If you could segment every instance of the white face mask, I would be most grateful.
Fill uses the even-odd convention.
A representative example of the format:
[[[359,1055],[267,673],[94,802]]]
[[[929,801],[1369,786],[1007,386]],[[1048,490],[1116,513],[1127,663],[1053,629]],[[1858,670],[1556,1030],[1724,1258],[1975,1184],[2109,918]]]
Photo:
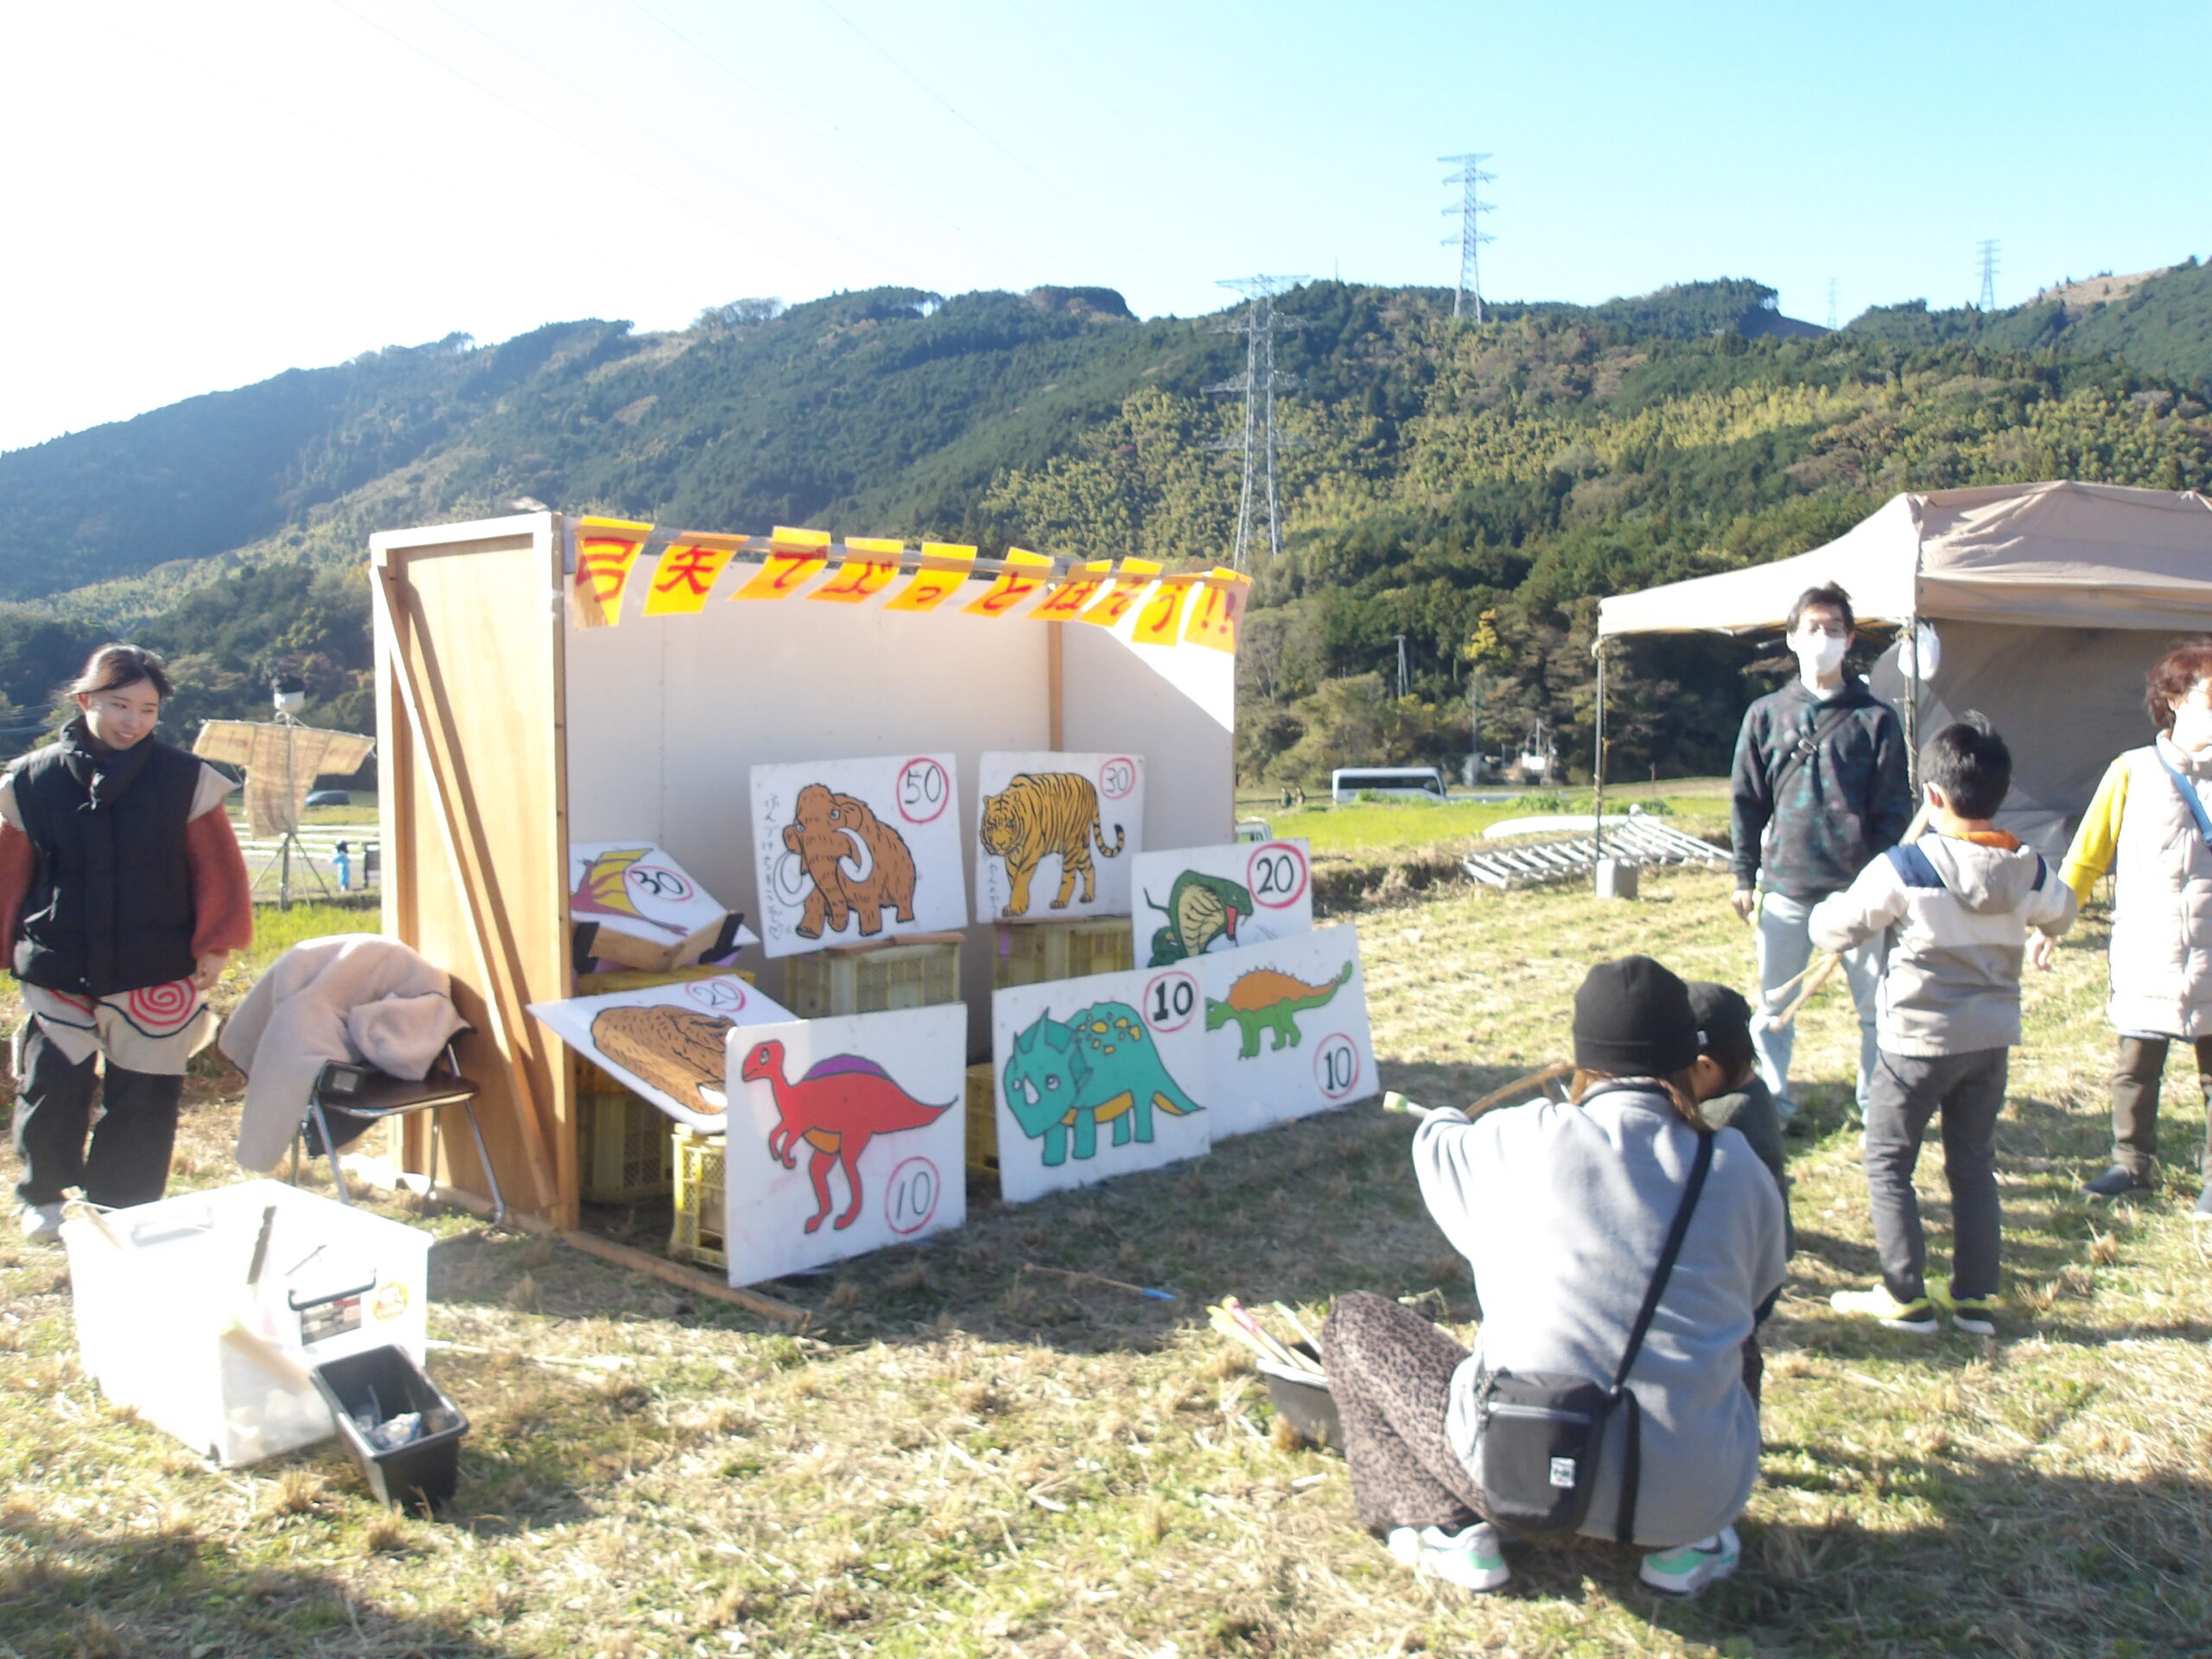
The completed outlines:
[[[1821,632],[1802,632],[1790,638],[1790,648],[1799,661],[1802,671],[1808,679],[1821,678],[1834,672],[1843,663],[1848,646],[1847,639]]]
[[[2202,754],[2212,747],[2212,709],[2194,700],[2173,705],[2174,722],[2171,735],[2175,747],[2187,754]]]

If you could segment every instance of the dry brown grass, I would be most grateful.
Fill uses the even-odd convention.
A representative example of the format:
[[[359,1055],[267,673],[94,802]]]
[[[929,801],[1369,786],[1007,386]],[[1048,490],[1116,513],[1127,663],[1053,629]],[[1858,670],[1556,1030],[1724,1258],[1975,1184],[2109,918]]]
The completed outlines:
[[[1010,1211],[976,1192],[963,1233],[779,1287],[815,1313],[799,1337],[537,1239],[486,1238],[467,1217],[437,1213],[433,1334],[464,1346],[433,1356],[432,1370],[472,1418],[457,1510],[434,1523],[377,1509],[331,1446],[242,1471],[215,1471],[149,1427],[105,1414],[74,1362],[65,1276],[46,1254],[0,1247],[0,1637],[17,1654],[557,1656],[772,1654],[1322,1655],[1508,1653],[2148,1655],[2203,1650],[2212,1516],[2212,1309],[2178,1183],[2153,1202],[2092,1211],[2072,1190],[2101,1152],[2107,1047],[2094,929],[2036,983],[2002,1143],[2013,1310],[1999,1340],[1916,1340],[1832,1319],[1827,1291],[1867,1280],[1872,1261],[1851,1135],[1840,1121],[1850,1028],[1834,992],[1808,1010],[1800,1054],[1816,1084],[1795,1154],[1802,1250],[1769,1337],[1766,1476],[1745,1520],[1744,1570],[1690,1606],[1657,1602],[1609,1547],[1523,1551],[1509,1594],[1478,1603],[1408,1580],[1354,1526],[1342,1461],[1279,1436],[1260,1378],[1205,1330],[1202,1307],[1226,1290],[1319,1318],[1330,1294],[1357,1287],[1411,1297],[1464,1332],[1475,1315],[1465,1279],[1410,1192],[1404,1123],[1364,1107],[1225,1145],[1206,1161]],[[1657,877],[1634,906],[1555,893],[1500,898],[1454,888],[1362,912],[1383,1080],[1421,1099],[1465,1102],[1559,1052],[1571,990],[1588,960],[1641,947],[1695,976],[1743,978],[1749,942],[1723,911],[1719,878]],[[214,1090],[187,1119],[188,1181],[225,1179],[230,1109]],[[1020,1269],[1030,1261],[1171,1287],[1173,1306]],[[1942,1257],[1944,1193],[1931,1164],[1923,1190]]]

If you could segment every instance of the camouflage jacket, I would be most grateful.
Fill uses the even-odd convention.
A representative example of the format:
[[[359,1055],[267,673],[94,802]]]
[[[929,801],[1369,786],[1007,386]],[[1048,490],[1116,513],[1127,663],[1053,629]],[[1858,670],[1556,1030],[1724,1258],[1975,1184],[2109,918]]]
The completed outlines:
[[[1904,747],[1897,714],[1869,692],[1863,680],[1851,678],[1835,699],[1822,702],[1799,680],[1752,703],[1745,716],[1735,753],[1732,782],[1732,869],[1739,889],[1762,880],[1765,888],[1808,903],[1847,887],[1868,861],[1900,841],[1914,811]],[[1790,753],[1815,730],[1823,715],[1841,703],[1852,711],[1783,784],[1783,798],[1775,798],[1774,785]]]

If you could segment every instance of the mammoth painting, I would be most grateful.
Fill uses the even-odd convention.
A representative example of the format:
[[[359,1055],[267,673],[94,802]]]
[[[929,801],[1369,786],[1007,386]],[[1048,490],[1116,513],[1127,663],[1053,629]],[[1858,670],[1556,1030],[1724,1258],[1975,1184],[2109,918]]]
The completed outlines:
[[[944,754],[754,766],[751,781],[764,948],[770,957],[788,956],[834,944],[884,941],[909,934],[958,929],[965,919],[966,900],[953,758]]]
[[[899,832],[880,819],[863,799],[815,783],[798,791],[793,821],[781,829],[785,849],[796,855],[810,887],[796,931],[801,938],[820,939],[825,931],[844,931],[849,912],[857,918],[859,935],[870,938],[880,934],[887,909],[898,922],[912,922],[916,872],[913,858]]]

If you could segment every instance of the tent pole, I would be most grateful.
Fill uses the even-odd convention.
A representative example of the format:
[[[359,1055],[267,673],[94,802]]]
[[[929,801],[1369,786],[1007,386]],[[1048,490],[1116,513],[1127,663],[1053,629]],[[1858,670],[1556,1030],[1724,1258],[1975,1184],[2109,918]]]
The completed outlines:
[[[1599,858],[1603,856],[1603,817],[1605,767],[1606,661],[1605,639],[1600,638],[1596,645],[1595,727],[1593,763],[1594,790],[1593,799],[1593,849]]]
[[[1904,731],[1907,749],[1908,777],[1916,808],[1921,792],[1917,714],[1921,694],[1921,669],[1918,645],[1919,619],[1915,615],[1906,619],[1904,650],[1908,652],[1907,702],[1904,715]]]

